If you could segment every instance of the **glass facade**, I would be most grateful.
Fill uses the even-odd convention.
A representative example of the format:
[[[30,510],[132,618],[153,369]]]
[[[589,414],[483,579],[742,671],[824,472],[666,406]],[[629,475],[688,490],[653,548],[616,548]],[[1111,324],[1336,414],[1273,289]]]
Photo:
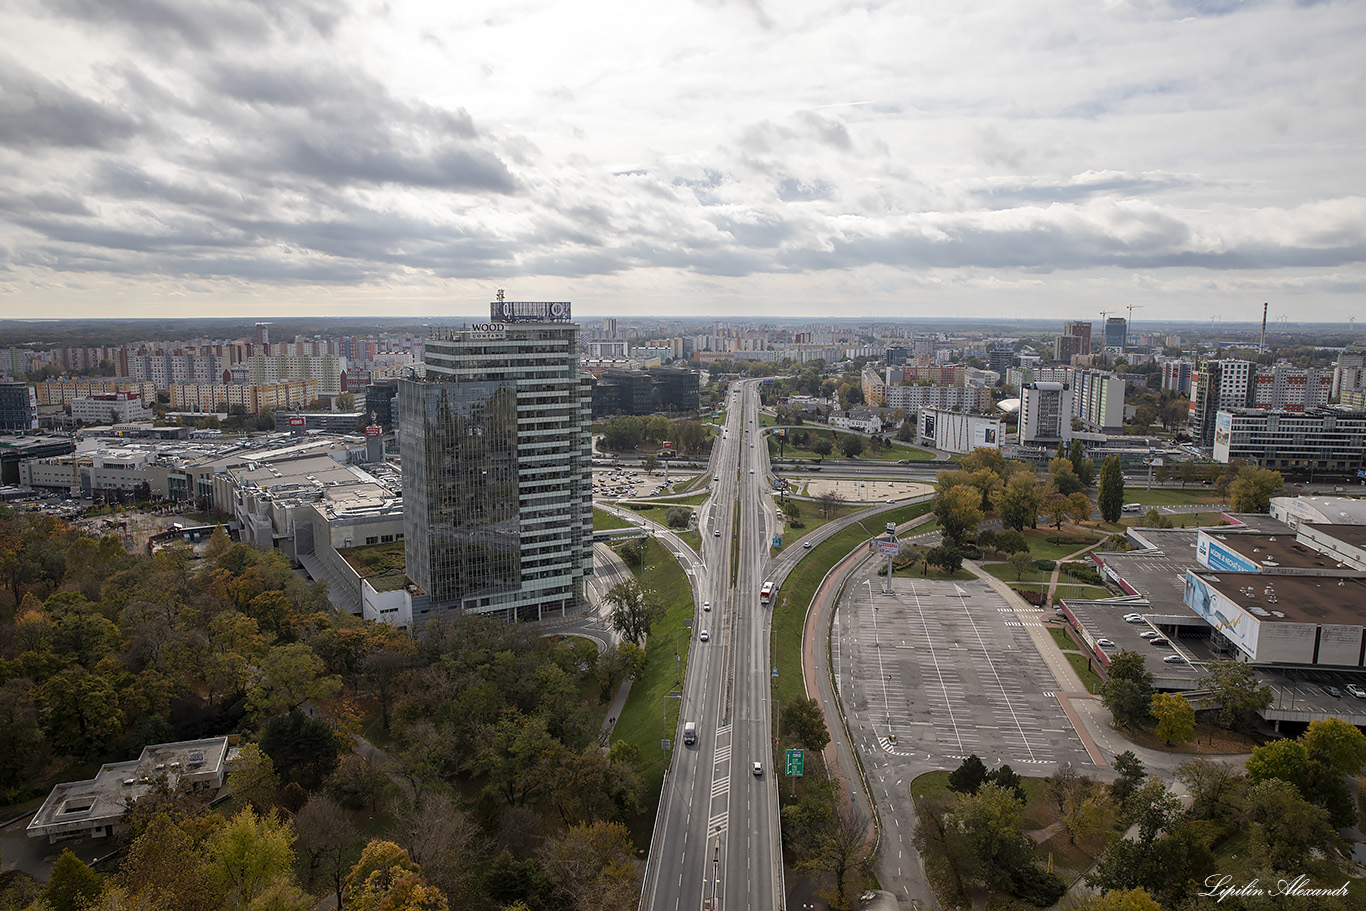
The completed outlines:
[[[582,578],[592,573],[590,378],[578,370],[577,327],[571,324],[509,324],[495,331],[461,332],[427,340],[425,347],[426,379],[399,383],[399,433],[403,470],[407,574],[437,605],[478,612],[500,612],[519,619],[539,619],[549,611],[559,613],[576,605]]]

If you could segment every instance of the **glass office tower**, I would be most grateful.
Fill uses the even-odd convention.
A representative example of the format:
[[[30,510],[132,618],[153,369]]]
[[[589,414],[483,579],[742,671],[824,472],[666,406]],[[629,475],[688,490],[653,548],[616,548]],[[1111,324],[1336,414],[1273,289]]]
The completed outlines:
[[[576,604],[584,577],[592,574],[591,381],[579,368],[578,325],[567,322],[568,304],[546,304],[540,313],[527,301],[515,305],[533,313],[427,339],[425,349],[426,377],[399,383],[399,420],[405,512],[404,530],[407,576],[430,597],[431,607],[504,614],[510,619],[533,620],[566,612]]]

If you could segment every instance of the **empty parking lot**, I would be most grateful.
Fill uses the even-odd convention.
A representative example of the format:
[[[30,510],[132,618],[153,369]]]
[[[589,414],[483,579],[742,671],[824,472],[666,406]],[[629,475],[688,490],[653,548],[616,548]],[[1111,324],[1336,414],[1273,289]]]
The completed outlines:
[[[1038,623],[1038,612],[1018,613],[985,583],[930,581],[896,577],[892,595],[879,593],[882,580],[875,576],[848,588],[837,615],[832,653],[846,711],[861,749],[871,740],[886,753],[946,765],[974,753],[988,763],[1051,767],[1060,762],[1090,763],[1054,694],[1056,684],[1025,629],[1024,623]]]

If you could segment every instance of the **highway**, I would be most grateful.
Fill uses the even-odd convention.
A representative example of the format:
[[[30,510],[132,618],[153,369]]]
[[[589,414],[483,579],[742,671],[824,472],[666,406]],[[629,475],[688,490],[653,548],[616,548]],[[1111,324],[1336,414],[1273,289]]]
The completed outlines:
[[[776,778],[773,773],[769,655],[769,613],[758,600],[775,524],[768,492],[768,452],[757,430],[757,380],[733,384],[724,433],[714,444],[710,466],[712,495],[700,512],[701,560],[693,578],[695,603],[694,636],[683,693],[679,729],[673,733],[673,761],[666,778],[644,883],[643,907],[657,911],[784,908]],[[697,744],[682,744],[682,722],[697,723]],[[739,570],[735,587],[730,584],[731,547],[738,547]],[[740,529],[733,541],[731,532],[737,509]],[[709,642],[697,641],[703,628],[709,632]],[[752,773],[755,761],[761,762],[761,775]],[[701,608],[706,600],[713,604],[710,613]]]

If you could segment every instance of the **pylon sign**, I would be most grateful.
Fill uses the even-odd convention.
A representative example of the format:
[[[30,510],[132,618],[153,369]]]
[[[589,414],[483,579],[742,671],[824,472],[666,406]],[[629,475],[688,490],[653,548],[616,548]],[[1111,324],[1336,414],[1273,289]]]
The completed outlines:
[[[788,749],[786,753],[785,773],[787,777],[802,777],[804,764],[804,751],[800,749]]]

